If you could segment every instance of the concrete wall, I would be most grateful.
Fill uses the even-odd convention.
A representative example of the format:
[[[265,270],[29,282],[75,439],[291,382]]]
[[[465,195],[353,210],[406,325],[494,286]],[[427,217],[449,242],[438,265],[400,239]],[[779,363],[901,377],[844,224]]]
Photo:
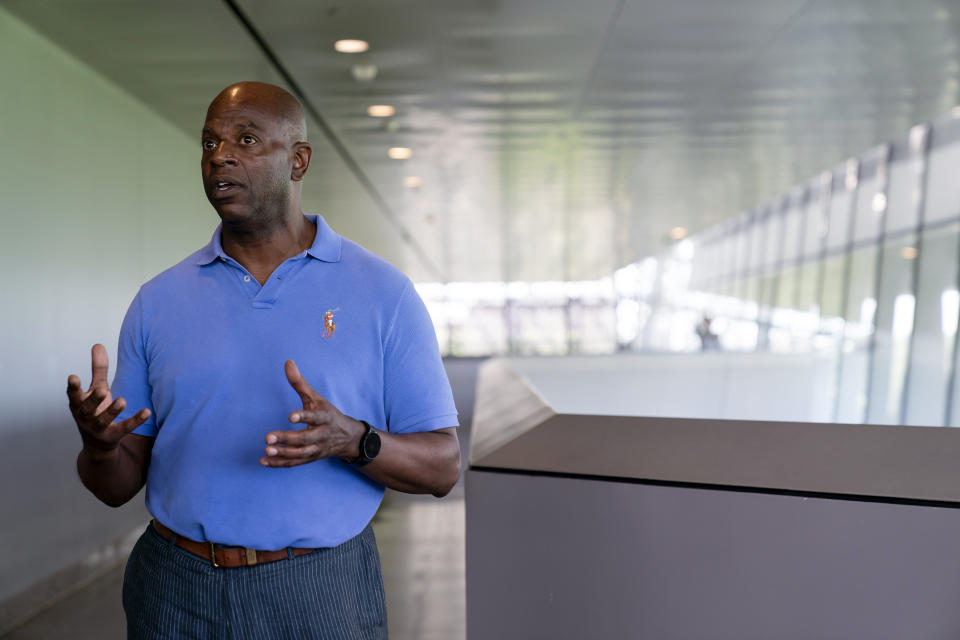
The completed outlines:
[[[0,514],[0,602],[68,566],[85,560],[102,544],[120,536],[147,517],[140,497],[117,511],[91,498],[76,479],[74,464],[80,441],[68,412],[64,392],[68,373],[78,373],[89,383],[89,346],[103,342],[113,358],[119,327],[126,307],[143,281],[206,243],[216,224],[216,215],[204,199],[199,176],[199,145],[131,97],[0,8],[0,252],[4,282],[0,318],[0,482],[4,488]]]

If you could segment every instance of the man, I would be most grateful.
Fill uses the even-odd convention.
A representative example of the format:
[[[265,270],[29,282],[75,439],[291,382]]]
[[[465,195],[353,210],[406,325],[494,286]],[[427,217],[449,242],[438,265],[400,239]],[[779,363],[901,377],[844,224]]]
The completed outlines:
[[[118,507],[147,486],[146,504],[154,519],[131,553],[125,576],[123,598],[130,638],[385,638],[385,608],[376,546],[369,524],[387,487],[407,492],[446,495],[457,481],[460,465],[456,412],[429,318],[410,281],[386,263],[333,232],[320,216],[303,216],[300,207],[301,183],[312,159],[302,108],[289,93],[270,84],[246,82],[229,86],[210,104],[202,134],[202,174],[205,191],[222,222],[207,246],[144,285],[130,306],[121,329],[116,378],[109,389],[107,353],[100,344],[92,350],[93,381],[85,392],[78,376],[69,376],[67,393],[84,444],[76,462],[83,484],[103,502]]]

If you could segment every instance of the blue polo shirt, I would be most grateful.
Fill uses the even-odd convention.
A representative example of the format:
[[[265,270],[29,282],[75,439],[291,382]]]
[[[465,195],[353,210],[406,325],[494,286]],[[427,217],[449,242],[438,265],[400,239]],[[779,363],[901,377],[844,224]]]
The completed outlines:
[[[153,416],[135,432],[156,438],[148,473],[145,502],[152,515],[179,534],[193,539],[261,549],[335,546],[358,534],[370,522],[383,496],[384,487],[335,457],[285,469],[260,466],[268,431],[298,428],[288,422],[288,415],[303,405],[284,375],[284,361],[293,359],[309,384],[345,414],[395,434],[433,430],[458,425],[455,408],[428,313],[408,278],[380,258],[335,233],[320,216],[307,216],[318,225],[314,246],[282,263],[263,286],[221,248],[219,227],[207,246],[143,285],[129,308],[122,325],[113,394],[128,401],[120,420],[147,406]]]

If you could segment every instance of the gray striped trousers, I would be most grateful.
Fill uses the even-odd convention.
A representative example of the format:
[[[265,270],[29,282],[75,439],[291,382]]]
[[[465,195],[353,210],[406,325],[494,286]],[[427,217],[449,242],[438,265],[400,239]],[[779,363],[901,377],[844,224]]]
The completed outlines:
[[[369,525],[358,536],[336,547],[319,549],[306,555],[251,567],[218,568],[162,539],[150,525],[141,537],[130,554],[124,577],[123,600],[129,640],[230,639],[279,639],[370,640],[387,638],[386,610],[378,554],[372,529]]]

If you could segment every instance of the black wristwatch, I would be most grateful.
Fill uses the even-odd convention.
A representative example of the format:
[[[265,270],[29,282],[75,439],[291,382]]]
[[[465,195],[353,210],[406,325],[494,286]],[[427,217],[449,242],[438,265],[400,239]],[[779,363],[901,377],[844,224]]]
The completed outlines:
[[[351,463],[357,466],[362,466],[368,464],[380,453],[381,441],[378,431],[367,422],[360,421],[366,426],[367,430],[361,438],[359,445],[359,456]]]

